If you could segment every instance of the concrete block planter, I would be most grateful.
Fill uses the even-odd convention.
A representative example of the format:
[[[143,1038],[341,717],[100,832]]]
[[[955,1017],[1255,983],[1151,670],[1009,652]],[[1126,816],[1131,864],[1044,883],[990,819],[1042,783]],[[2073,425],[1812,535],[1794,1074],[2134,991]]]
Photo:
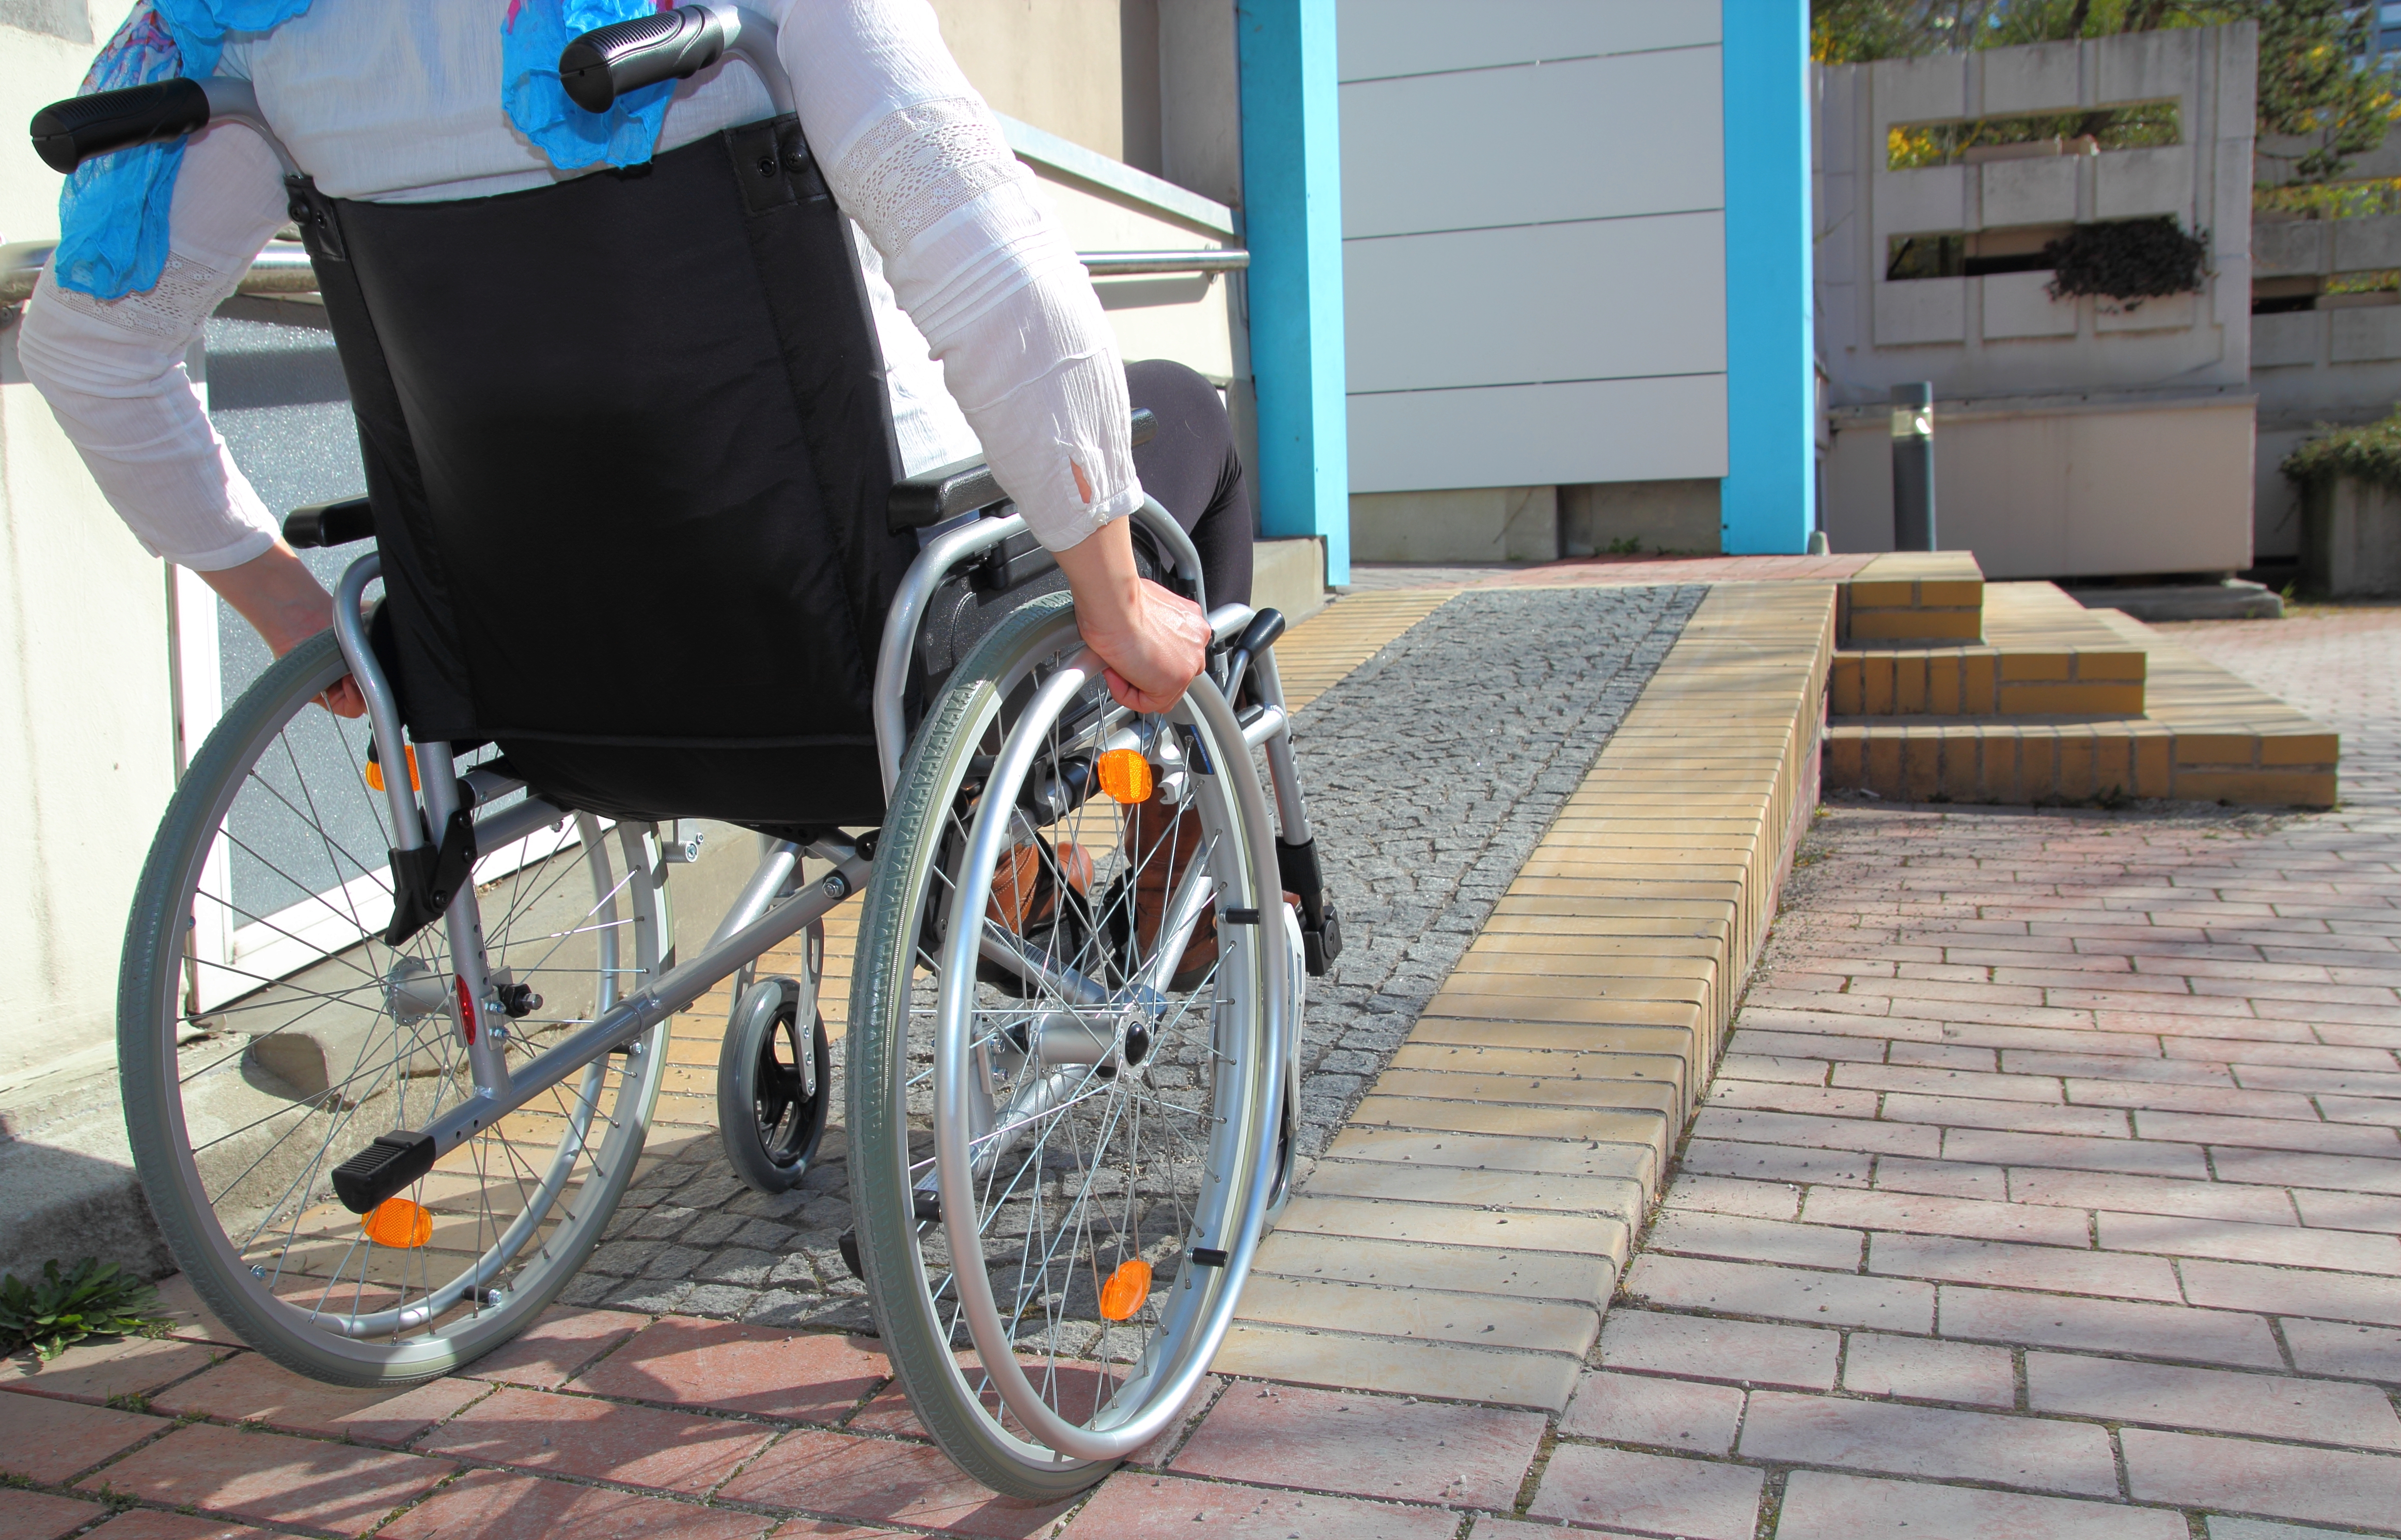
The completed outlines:
[[[2313,477],[2305,485],[2302,500],[2302,587],[2308,591],[2335,598],[2401,594],[2401,491],[2347,474]]]

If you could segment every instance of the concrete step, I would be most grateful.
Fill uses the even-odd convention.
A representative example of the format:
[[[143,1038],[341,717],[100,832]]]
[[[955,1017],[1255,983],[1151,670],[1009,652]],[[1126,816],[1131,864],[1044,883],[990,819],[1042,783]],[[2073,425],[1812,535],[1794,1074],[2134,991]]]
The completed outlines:
[[[2338,799],[2339,735],[2290,706],[2119,612],[2087,612],[2146,658],[2145,709],[2140,713],[1998,717],[1833,715],[1827,730],[1825,783],[1833,790],[1862,790],[1898,800],[2016,804],[2069,803],[2154,797],[2258,805],[2331,806]]]
[[[2140,715],[2144,709],[2145,653],[2051,583],[2014,583],[1983,585],[1983,640],[1929,646],[1857,645],[1836,653],[1831,679],[1831,711],[1839,716],[1914,716]]]
[[[1880,553],[1838,588],[1837,643],[1975,643],[1983,640],[1984,579],[1971,553],[1966,552]]]

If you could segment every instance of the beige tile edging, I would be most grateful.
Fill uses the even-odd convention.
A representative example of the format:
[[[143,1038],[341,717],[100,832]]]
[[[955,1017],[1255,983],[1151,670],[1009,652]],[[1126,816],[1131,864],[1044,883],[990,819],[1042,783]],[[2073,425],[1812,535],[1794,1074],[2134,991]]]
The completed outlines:
[[[1835,590],[1827,583],[1716,585],[1485,926],[1260,1249],[1237,1322],[1214,1363],[1219,1371],[1266,1379],[1547,1409],[1563,1409],[1680,1131],[1693,1112],[1769,922],[1793,847],[1816,803],[1821,712],[1834,637]]]

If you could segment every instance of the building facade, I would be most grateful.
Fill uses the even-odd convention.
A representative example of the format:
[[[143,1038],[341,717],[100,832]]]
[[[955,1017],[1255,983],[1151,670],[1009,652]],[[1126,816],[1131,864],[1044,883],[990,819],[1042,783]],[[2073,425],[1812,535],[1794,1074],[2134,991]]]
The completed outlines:
[[[1343,0],[1340,34],[1343,271],[1353,551],[1370,560],[1531,560],[1614,550],[1800,551],[1811,528],[1814,395],[1811,376],[1805,5],[1790,0]]]
[[[1832,436],[1825,467],[1825,526],[1838,552],[1891,548],[1890,387],[1920,380],[1934,385],[1940,543],[1974,552],[1989,577],[2054,577],[2244,570],[2253,561],[2251,211],[2257,31],[2246,22],[1834,67],[1819,71],[1817,125],[1818,343],[1827,374]],[[2202,241],[2197,291],[2136,301],[2053,294],[2050,243],[2097,225],[2163,218]]]

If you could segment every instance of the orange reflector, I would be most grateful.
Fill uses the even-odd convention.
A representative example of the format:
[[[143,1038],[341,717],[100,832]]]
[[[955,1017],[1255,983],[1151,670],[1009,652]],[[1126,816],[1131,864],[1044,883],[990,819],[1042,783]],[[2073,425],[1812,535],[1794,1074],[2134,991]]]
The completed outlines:
[[[1104,1318],[1112,1321],[1123,1321],[1133,1315],[1145,1302],[1150,1288],[1152,1271],[1148,1263],[1137,1258],[1123,1261],[1108,1278],[1101,1290],[1099,1310]]]
[[[1131,805],[1146,802],[1151,795],[1153,785],[1151,766],[1140,750],[1122,749],[1105,751],[1099,758],[1097,768],[1100,786],[1104,792],[1118,803]]]
[[[386,789],[381,766],[371,743],[370,755],[364,769],[364,779],[370,789],[378,792]],[[412,791],[421,789],[413,744],[405,747]]]
[[[434,1227],[431,1212],[411,1200],[396,1197],[383,1202],[363,1218],[362,1229],[370,1240],[380,1245],[399,1249],[412,1249],[423,1246],[430,1241]]]

